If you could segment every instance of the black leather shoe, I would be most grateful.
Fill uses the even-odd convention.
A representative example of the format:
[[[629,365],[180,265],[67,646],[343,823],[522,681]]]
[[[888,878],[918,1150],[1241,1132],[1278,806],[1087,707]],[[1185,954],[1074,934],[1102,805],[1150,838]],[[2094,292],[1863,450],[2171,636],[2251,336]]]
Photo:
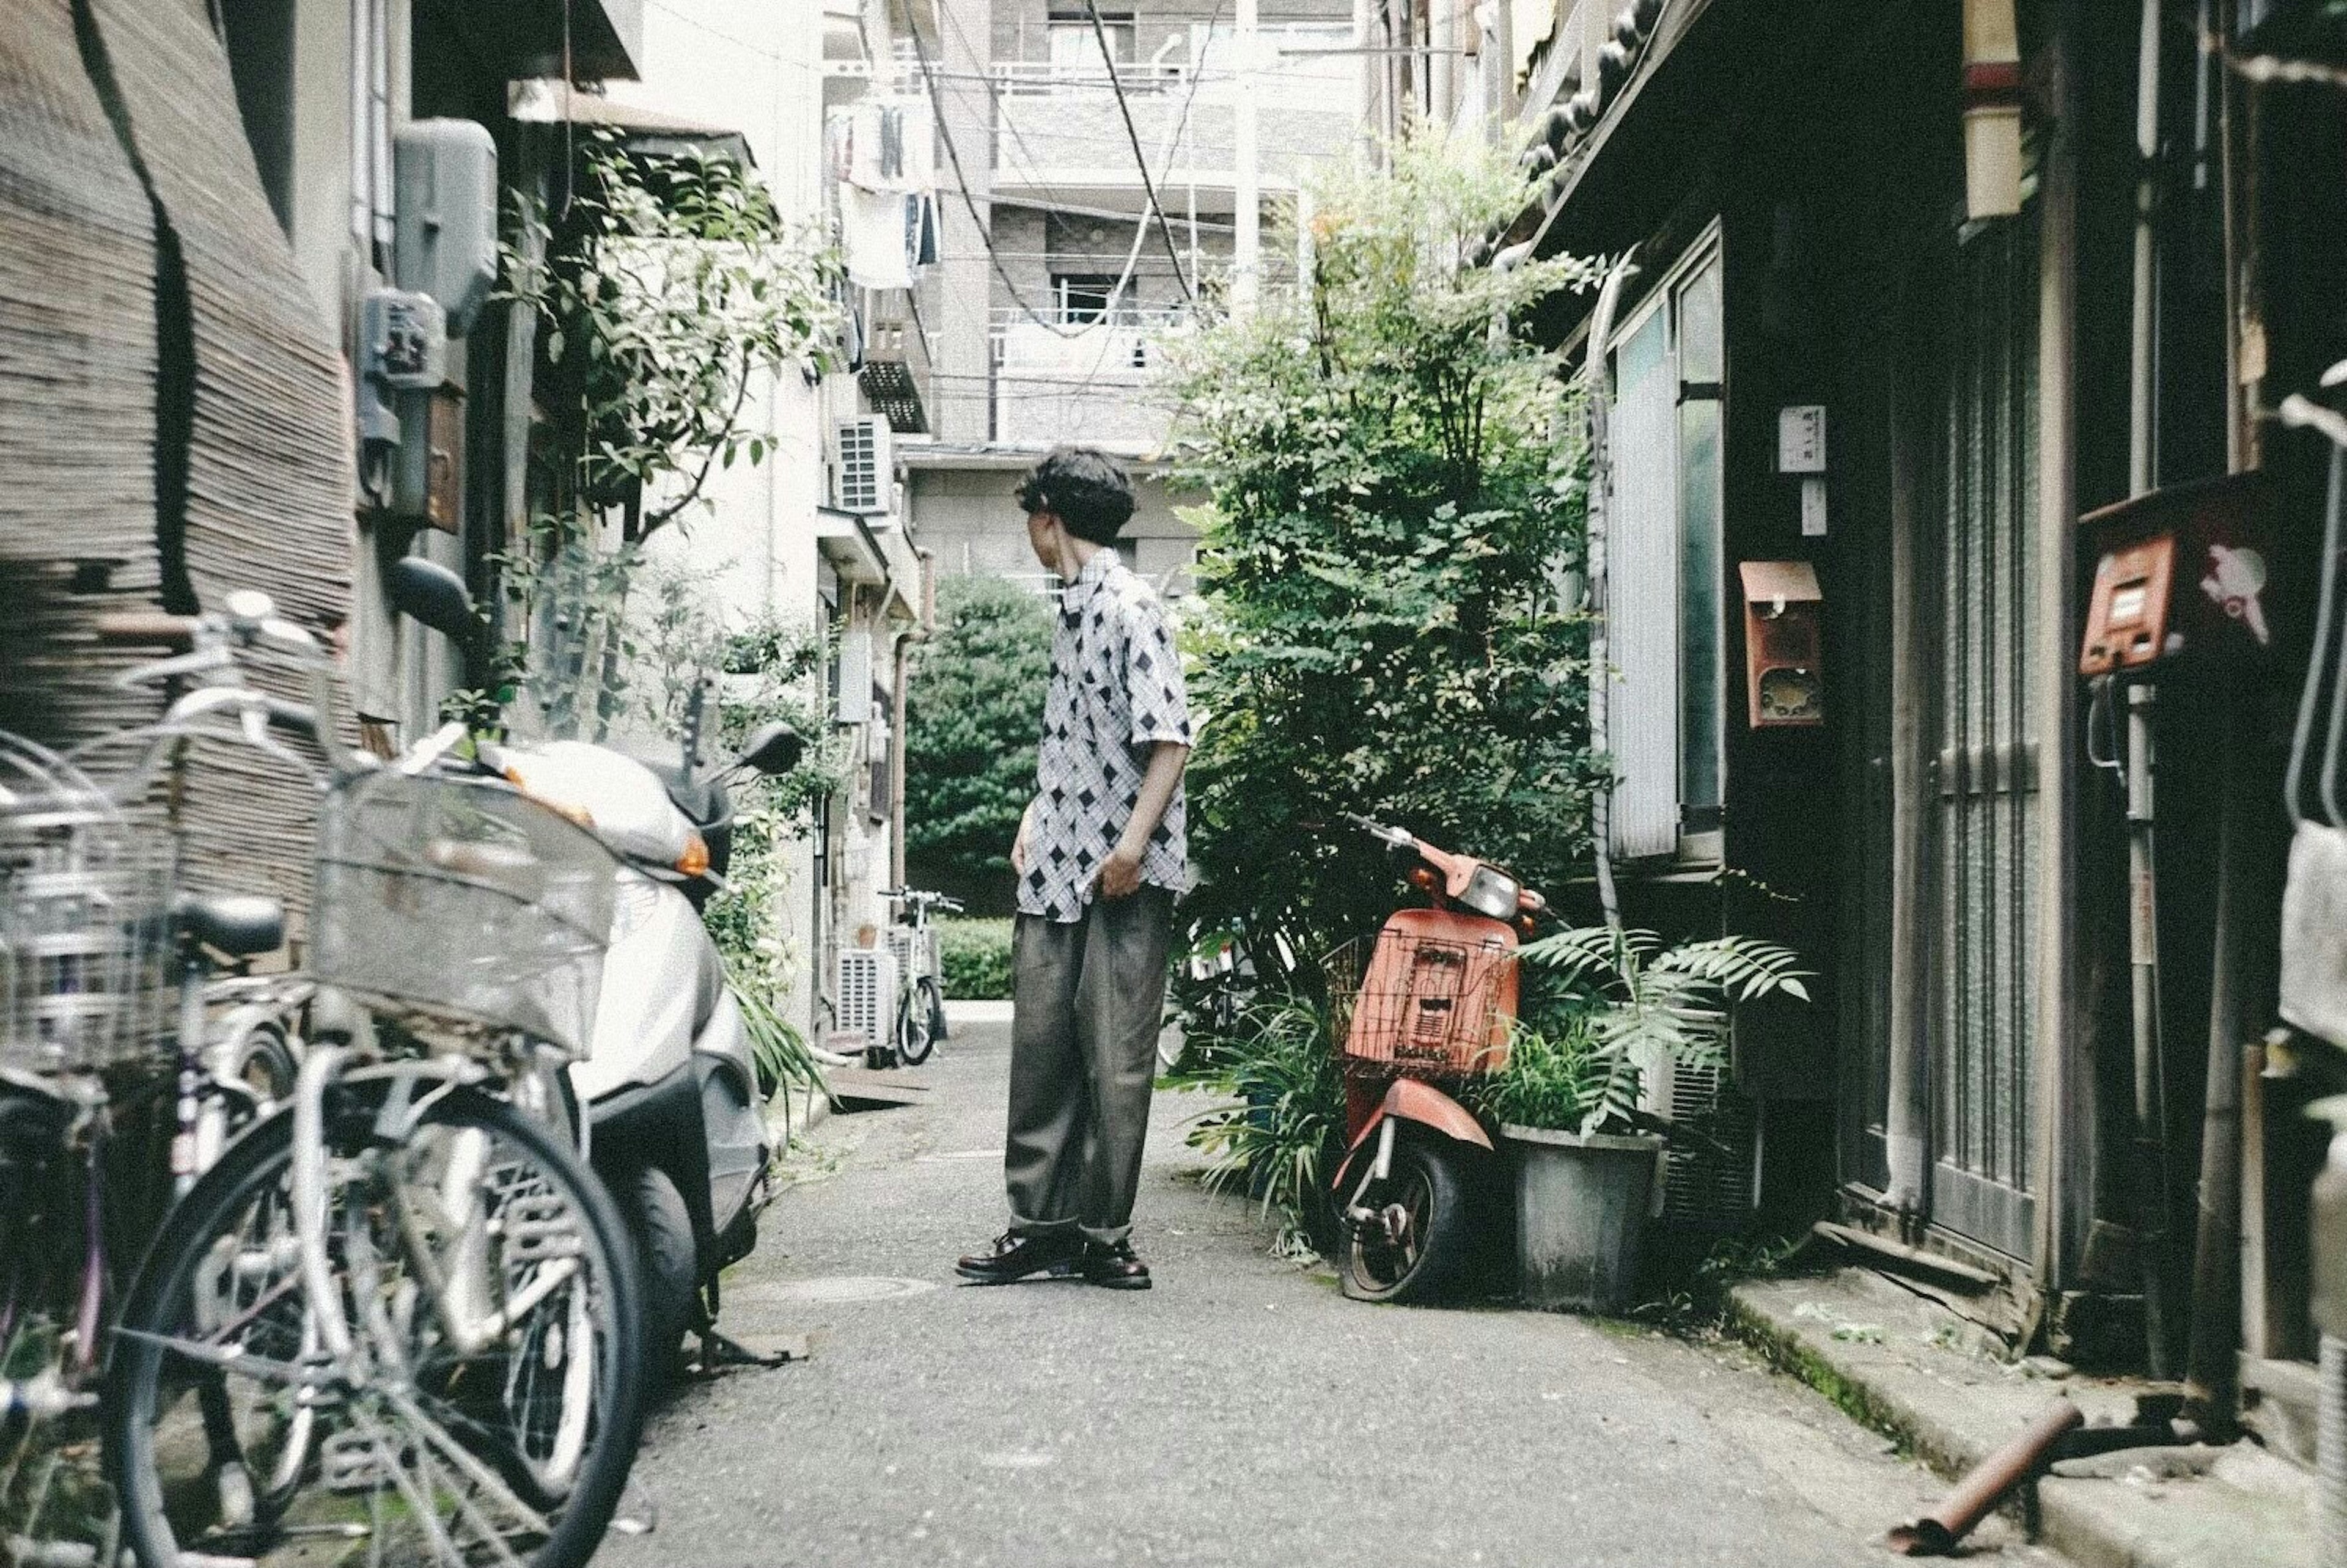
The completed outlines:
[[[1092,1284],[1112,1289],[1139,1290],[1151,1288],[1152,1280],[1147,1266],[1136,1255],[1129,1241],[1120,1241],[1113,1244],[1087,1243],[1082,1251],[1081,1266],[1083,1277]]]
[[[990,1252],[964,1256],[957,1263],[957,1272],[967,1280],[986,1285],[1010,1284],[1038,1275],[1061,1278],[1075,1273],[1081,1252],[1079,1239],[1072,1235],[1054,1234],[1026,1235],[1009,1231],[996,1240]]]

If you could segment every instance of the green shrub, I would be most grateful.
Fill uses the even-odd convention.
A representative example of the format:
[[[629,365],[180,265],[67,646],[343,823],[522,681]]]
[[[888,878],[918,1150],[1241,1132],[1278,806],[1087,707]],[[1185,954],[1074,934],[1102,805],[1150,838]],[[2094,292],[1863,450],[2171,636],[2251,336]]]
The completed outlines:
[[[1012,920],[1008,918],[939,919],[938,927],[945,996],[957,999],[1009,999],[1012,993]]]
[[[1512,866],[1534,886],[1558,889],[1580,869],[1592,793],[1610,781],[1587,727],[1588,622],[1567,582],[1582,563],[1585,486],[1573,388],[1529,326],[1551,297],[1591,282],[1594,269],[1573,259],[1534,261],[1508,272],[1459,263],[1465,241],[1521,209],[1521,176],[1473,140],[1428,129],[1394,146],[1387,171],[1324,179],[1313,204],[1311,266],[1299,290],[1267,296],[1253,315],[1214,320],[1171,351],[1179,475],[1204,493],[1198,600],[1184,627],[1194,708],[1208,714],[1189,774],[1189,848],[1201,882],[1185,911],[1207,931],[1242,927],[1255,940],[1278,932],[1307,955],[1372,928],[1396,896],[1389,859],[1344,819],[1357,812]]]
[[[1345,1106],[1343,1080],[1327,1007],[1315,999],[1291,996],[1255,1004],[1207,1039],[1204,1020],[1194,1022],[1184,1070],[1168,1077],[1168,1085],[1218,1096],[1228,1102],[1193,1117],[1184,1142],[1210,1156],[1204,1181],[1208,1190],[1242,1192],[1258,1201],[1266,1216],[1277,1218],[1285,1236],[1311,1236],[1313,1211],[1329,1170],[1327,1158],[1341,1143]]]
[[[1007,914],[1015,907],[1016,887],[1008,857],[1019,824],[1035,789],[1037,748],[1052,636],[1049,602],[1021,587],[990,579],[948,579],[939,584],[937,632],[917,647],[906,722],[905,833],[908,874],[916,882],[958,897],[977,914]]]

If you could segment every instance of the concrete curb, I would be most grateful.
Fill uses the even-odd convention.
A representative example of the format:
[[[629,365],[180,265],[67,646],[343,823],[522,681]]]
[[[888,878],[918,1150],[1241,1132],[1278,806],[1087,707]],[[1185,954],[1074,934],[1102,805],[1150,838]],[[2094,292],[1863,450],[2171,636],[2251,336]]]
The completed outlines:
[[[2058,1395],[2072,1398],[2093,1421],[2124,1419],[2132,1412],[2132,1389],[2120,1382],[2083,1378],[2045,1378],[1942,1346],[1962,1319],[1870,1273],[1850,1271],[1819,1278],[1747,1282],[1729,1292],[1727,1327],[1780,1369],[1813,1387],[1858,1421],[1888,1436],[1938,1473],[1952,1479],[1969,1470]],[[2021,1504],[2038,1541],[2088,1568],[2314,1568],[2313,1531],[2304,1473],[2246,1444],[2229,1453],[2211,1476],[2145,1484],[2126,1481],[2045,1478]]]

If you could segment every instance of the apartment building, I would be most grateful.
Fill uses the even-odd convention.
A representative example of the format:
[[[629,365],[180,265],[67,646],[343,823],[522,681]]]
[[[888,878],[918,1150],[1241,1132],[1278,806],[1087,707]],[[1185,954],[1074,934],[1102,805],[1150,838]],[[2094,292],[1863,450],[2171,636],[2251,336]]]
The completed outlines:
[[[1360,147],[1368,74],[1360,28],[1347,0],[1279,0],[1259,15],[1250,53],[1233,7],[1203,0],[1123,0],[1093,11],[1059,0],[938,0],[916,7],[896,64],[898,87],[929,99],[939,125],[939,261],[907,300],[905,319],[876,331],[924,389],[926,428],[898,441],[908,513],[941,573],[1039,578],[1011,497],[1021,471],[1061,442],[1093,443],[1128,459],[1141,483],[1140,507],[1122,547],[1133,567],[1175,595],[1186,591],[1196,538],[1163,473],[1169,412],[1152,386],[1165,337],[1183,331],[1199,302],[1226,299],[1235,279],[1242,190],[1252,181],[1261,215],[1293,210],[1315,167]],[[1294,256],[1267,242],[1256,270],[1266,286],[1293,273]],[[1251,159],[1244,97],[1254,95]]]

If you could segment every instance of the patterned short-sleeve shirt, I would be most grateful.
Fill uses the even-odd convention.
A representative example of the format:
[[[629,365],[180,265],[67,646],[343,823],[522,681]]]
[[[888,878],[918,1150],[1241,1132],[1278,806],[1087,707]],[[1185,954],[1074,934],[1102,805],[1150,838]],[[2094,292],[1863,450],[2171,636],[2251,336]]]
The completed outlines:
[[[1056,625],[1026,866],[1020,886],[1020,910],[1065,924],[1083,918],[1099,870],[1131,819],[1155,743],[1191,743],[1193,737],[1183,671],[1164,609],[1157,595],[1109,548],[1102,548],[1064,591]],[[1143,882],[1181,893],[1187,882],[1185,801],[1179,784],[1149,843],[1142,868]]]

